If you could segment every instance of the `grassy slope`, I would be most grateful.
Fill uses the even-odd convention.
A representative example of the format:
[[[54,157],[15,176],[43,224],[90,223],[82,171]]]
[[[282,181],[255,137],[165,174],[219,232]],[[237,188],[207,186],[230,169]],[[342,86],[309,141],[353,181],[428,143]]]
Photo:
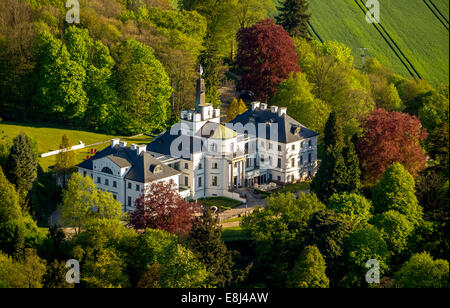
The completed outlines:
[[[72,143],[72,144],[76,144],[80,141],[82,141],[87,145],[108,140],[119,137],[114,136],[84,131],[65,129],[36,124],[37,125],[14,123],[0,123],[0,142],[4,142],[7,138],[11,140],[22,131],[37,142],[39,155],[40,154],[58,149],[63,135],[67,135]],[[153,139],[147,136],[143,136],[131,139],[126,137],[120,139],[129,142],[138,143],[148,143]],[[47,158],[40,158],[40,163],[44,170],[55,163],[55,155]],[[77,162],[83,161],[89,153],[90,148],[76,151],[76,158]],[[108,146],[108,142],[102,145],[96,146],[94,149],[101,150]]]
[[[439,21],[427,7],[422,0],[383,0],[381,10],[381,22],[416,68],[422,76],[422,78],[434,84],[444,83],[448,83],[449,79],[449,33]],[[436,3],[441,2],[435,0]]]
[[[449,20],[449,7],[450,5],[448,0],[432,0],[432,1],[444,16]]]
[[[352,0],[336,0],[332,1],[310,0],[310,12],[313,14],[311,20],[314,27],[324,41],[335,40],[346,44],[352,49],[356,66],[360,67],[360,47],[370,48],[367,55],[376,57],[383,63],[391,67],[397,72],[406,76],[409,74],[391,49],[390,50],[385,42],[372,25],[367,23],[362,12]]]
[[[381,0],[381,22],[419,72],[423,78],[434,84],[448,83],[448,59],[449,51],[448,46],[449,34],[445,29],[428,9],[422,0]],[[344,43],[352,48],[356,65],[360,65],[359,48],[364,46],[370,49],[368,54],[377,58],[383,63],[391,67],[397,72],[405,76],[409,76],[407,71],[373,26],[367,23],[364,15],[353,0],[338,0],[332,1],[310,0],[310,11],[312,15],[312,24],[323,40],[336,40]],[[448,3],[444,4],[441,0],[434,0],[436,5],[440,7],[448,6]]]

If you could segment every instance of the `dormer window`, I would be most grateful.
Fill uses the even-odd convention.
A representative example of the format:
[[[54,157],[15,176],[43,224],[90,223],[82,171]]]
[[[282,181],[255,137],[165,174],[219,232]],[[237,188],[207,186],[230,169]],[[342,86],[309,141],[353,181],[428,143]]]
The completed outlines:
[[[150,167],[150,171],[154,174],[159,174],[163,172],[163,170],[162,166],[158,165],[153,165],[151,166]]]
[[[105,167],[102,169],[102,173],[104,173],[112,175],[113,173],[114,172],[110,169],[111,168]]]

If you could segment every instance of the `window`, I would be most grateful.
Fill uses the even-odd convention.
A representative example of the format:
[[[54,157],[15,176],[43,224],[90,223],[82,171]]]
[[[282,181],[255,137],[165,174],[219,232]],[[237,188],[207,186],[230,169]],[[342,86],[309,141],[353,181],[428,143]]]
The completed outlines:
[[[312,155],[310,152],[308,155],[308,162],[311,163],[312,161]]]
[[[109,180],[107,179],[105,179],[105,186],[109,186]]]
[[[278,151],[281,152],[282,150],[282,149],[281,145],[278,145]]]
[[[279,175],[277,178],[277,181],[281,181],[281,177]]]
[[[202,187],[202,177],[199,177],[198,180],[198,187]]]
[[[139,192],[141,191],[140,186],[141,185],[136,184],[136,191],[140,191]]]
[[[281,168],[282,162],[282,161],[280,158],[278,159],[277,168]]]
[[[128,206],[131,207],[132,207],[132,199],[129,195],[128,200]]]
[[[187,163],[185,163],[185,169],[189,169],[189,164]]]
[[[218,185],[218,178],[217,176],[213,176],[212,179],[212,186],[217,187]]]
[[[178,171],[180,171],[180,163],[178,162],[174,164],[174,169]]]
[[[132,189],[132,184],[130,183],[128,183],[128,189]]]
[[[114,201],[115,200],[117,200],[117,195],[113,194]]]
[[[271,143],[269,143],[269,149],[271,150],[273,148],[273,144]]]
[[[295,166],[295,159],[292,159],[291,162],[291,167],[294,168]]]
[[[100,184],[101,182],[101,178],[99,177],[97,177],[97,183]]]
[[[86,177],[87,173],[85,170],[83,173],[84,177]]]
[[[303,165],[303,156],[300,156],[300,166]]]
[[[113,187],[117,187],[117,182],[115,180],[113,183]]]
[[[312,145],[312,140],[309,140],[309,147],[313,146]]]
[[[212,169],[218,169],[218,163],[216,162],[215,161],[212,165]]]
[[[217,150],[217,145],[214,143],[212,143],[210,147],[211,152],[216,152]]]
[[[203,167],[202,163],[199,163],[198,169],[201,170],[203,169]]]
[[[189,179],[186,175],[185,180],[185,186],[189,186]]]
[[[111,169],[107,167],[104,167],[102,170],[103,173],[110,174],[112,175],[113,173]]]
[[[293,151],[295,151],[295,147],[296,149],[295,144],[293,144],[291,148],[292,148]]]

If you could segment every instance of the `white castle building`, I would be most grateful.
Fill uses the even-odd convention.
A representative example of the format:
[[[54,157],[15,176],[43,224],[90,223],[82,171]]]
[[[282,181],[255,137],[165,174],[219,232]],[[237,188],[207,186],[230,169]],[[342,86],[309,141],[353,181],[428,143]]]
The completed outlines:
[[[220,111],[205,103],[205,87],[204,80],[200,78],[197,83],[197,97],[195,110],[182,111],[180,123],[158,136],[149,145],[127,147],[126,143],[119,140],[112,140],[111,146],[100,152],[77,166],[82,174],[91,176],[100,189],[108,191],[124,205],[124,211],[133,211],[135,201],[152,181],[174,182],[183,198],[196,199],[207,197],[223,196],[236,199],[241,199],[235,190],[241,187],[251,187],[271,182],[285,184],[304,180],[313,176],[317,170],[317,141],[319,134],[307,128],[288,116],[287,109],[256,102],[252,103],[251,109],[238,116],[230,123],[220,124]]]

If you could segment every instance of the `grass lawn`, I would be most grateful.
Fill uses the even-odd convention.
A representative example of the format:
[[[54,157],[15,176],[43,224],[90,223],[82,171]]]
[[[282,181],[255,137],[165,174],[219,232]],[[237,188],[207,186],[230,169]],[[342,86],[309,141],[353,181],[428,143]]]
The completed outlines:
[[[301,182],[293,184],[289,184],[269,192],[259,190],[255,190],[256,192],[265,198],[269,197],[270,195],[284,193],[282,194],[289,193],[296,193],[310,190],[310,187],[311,181],[304,181],[306,182]]]
[[[249,234],[240,227],[233,227],[229,228],[223,229],[222,235],[222,239],[224,242],[241,241],[249,240]]]
[[[235,218],[234,218],[221,222],[222,224],[235,222],[239,222],[243,220],[245,218],[243,217],[237,217]]]
[[[153,138],[148,136],[142,136],[134,138],[115,136],[79,130],[65,128],[43,124],[8,123],[2,122],[0,125],[0,142],[4,142],[7,140],[11,140],[22,131],[37,142],[38,152],[40,154],[56,150],[58,149],[63,135],[67,135],[72,144],[76,145],[80,140],[87,145],[105,141],[106,143],[92,147],[99,151],[104,149],[109,145],[108,141],[114,138],[121,138],[121,140],[131,143],[143,144],[151,142]],[[39,162],[44,170],[55,164],[55,156],[51,156],[44,158],[39,158]],[[90,154],[90,148],[87,148],[75,151],[77,164],[86,159],[86,156]]]
[[[198,203],[199,202],[204,205],[212,207],[212,206],[216,206],[219,210],[226,210],[234,208],[242,204],[242,202],[240,201],[224,197],[210,197],[208,198],[198,199]]]

